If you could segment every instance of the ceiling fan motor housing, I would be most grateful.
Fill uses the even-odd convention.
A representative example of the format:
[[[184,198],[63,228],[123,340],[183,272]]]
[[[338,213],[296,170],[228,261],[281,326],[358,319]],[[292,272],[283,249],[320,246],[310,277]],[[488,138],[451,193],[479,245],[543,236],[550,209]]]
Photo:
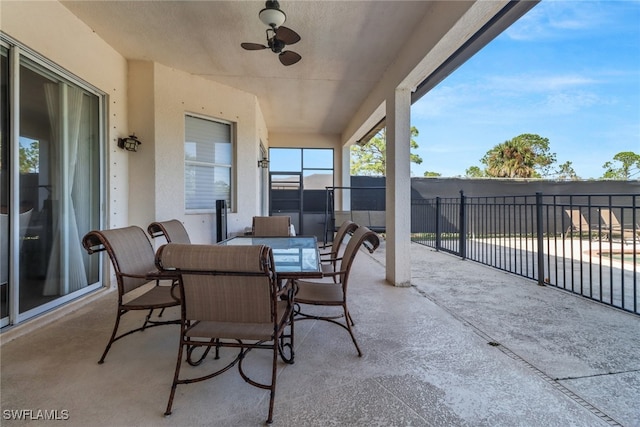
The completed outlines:
[[[274,36],[268,39],[268,43],[271,50],[275,53],[280,53],[282,50],[286,45],[283,41],[279,40],[274,34]]]
[[[274,0],[270,0],[265,2],[265,8],[259,12],[259,17],[262,22],[266,25],[274,29],[278,28],[280,26],[284,23],[286,19],[286,15],[283,11],[279,9],[279,5],[278,1]]]

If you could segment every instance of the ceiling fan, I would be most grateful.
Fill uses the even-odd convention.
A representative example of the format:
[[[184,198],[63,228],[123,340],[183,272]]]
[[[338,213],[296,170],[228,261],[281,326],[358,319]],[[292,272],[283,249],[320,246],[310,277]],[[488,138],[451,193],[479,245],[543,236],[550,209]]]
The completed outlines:
[[[265,8],[259,12],[259,19],[270,28],[266,29],[267,45],[256,43],[241,43],[241,47],[247,50],[259,50],[268,49],[277,54],[281,63],[286,66],[292,65],[301,60],[301,56],[297,53],[292,51],[282,51],[286,46],[294,44],[301,40],[300,36],[294,31],[286,27],[281,26],[286,19],[286,15],[279,7],[279,2],[275,0],[266,1]]]

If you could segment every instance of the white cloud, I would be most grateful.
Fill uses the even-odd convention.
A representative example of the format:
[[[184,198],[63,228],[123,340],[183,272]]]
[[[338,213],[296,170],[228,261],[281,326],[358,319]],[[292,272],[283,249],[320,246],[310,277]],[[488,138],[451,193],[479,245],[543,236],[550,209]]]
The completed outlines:
[[[543,108],[546,114],[570,114],[600,103],[600,99],[596,94],[585,92],[577,92],[573,93],[567,92],[561,92],[559,93],[549,94],[541,108]]]
[[[577,74],[540,75],[520,74],[521,75],[501,76],[488,76],[487,81],[489,86],[498,91],[505,92],[530,93],[534,92],[543,93],[551,91],[565,90],[571,88],[586,86],[600,83],[597,80]]]
[[[416,103],[412,107],[412,116],[416,118],[431,118],[446,115],[463,107],[469,104],[473,95],[470,95],[473,89],[468,85],[441,85],[437,87],[428,93]]]
[[[412,120],[416,122],[427,120],[464,118],[468,124],[499,124],[506,119],[515,120],[525,115],[534,115],[543,116],[551,113],[556,114],[574,112],[602,101],[592,86],[601,82],[589,77],[577,74],[538,75],[520,74],[519,75],[503,76],[490,75],[474,84],[460,84],[437,87],[412,106]],[[537,106],[535,112],[530,109],[531,105]]]
[[[615,21],[609,12],[606,3],[598,1],[561,1],[545,0],[537,5],[517,22],[505,31],[505,35],[514,40],[524,40],[538,41],[542,39],[550,39],[570,36],[571,32],[581,32],[608,25]]]

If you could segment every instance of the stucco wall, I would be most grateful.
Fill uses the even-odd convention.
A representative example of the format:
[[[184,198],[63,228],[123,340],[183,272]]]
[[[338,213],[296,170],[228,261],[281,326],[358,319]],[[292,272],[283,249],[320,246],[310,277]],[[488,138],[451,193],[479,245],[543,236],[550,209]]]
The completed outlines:
[[[215,243],[216,231],[215,214],[211,213],[184,215],[184,118],[187,113],[234,123],[236,147],[234,154],[236,169],[232,178],[235,190],[234,205],[228,217],[228,233],[238,232],[251,225],[251,219],[259,210],[258,180],[260,170],[257,166],[260,140],[268,147],[266,127],[258,104],[254,95],[158,64],[154,64],[154,117],[155,173],[155,219],[162,220],[176,218],[183,220],[195,243]]]
[[[128,92],[129,132],[134,133],[142,143],[136,153],[129,153],[129,221],[146,229],[147,225],[156,220],[155,161],[156,146],[155,142],[154,85],[154,64],[147,61],[128,61]]]
[[[234,123],[236,147],[235,157],[237,168],[233,177],[235,190],[233,211],[228,218],[229,233],[238,232],[251,224],[251,217],[260,211],[258,158],[260,141],[267,149],[269,145],[267,127],[256,96],[158,64],[142,61],[128,61],[97,36],[94,32],[59,3],[54,1],[1,1],[0,28],[4,33],[108,95],[105,187],[107,220],[106,227],[113,228],[133,224],[146,227],[150,221],[176,218],[183,221],[196,244],[215,242],[215,215],[211,213],[186,215],[184,208],[184,115],[188,113],[221,119]],[[117,139],[133,132],[143,143],[135,154],[117,148]]]
[[[107,147],[106,151],[108,170],[106,174],[106,208],[108,213],[107,222],[108,227],[120,227],[128,224],[128,164],[129,158],[126,153],[118,148],[116,144],[118,137],[126,136],[128,126],[127,119],[127,64],[126,60],[58,2],[48,1],[41,2],[1,1],[0,29],[6,34],[64,69],[69,71],[108,95],[108,104]]]

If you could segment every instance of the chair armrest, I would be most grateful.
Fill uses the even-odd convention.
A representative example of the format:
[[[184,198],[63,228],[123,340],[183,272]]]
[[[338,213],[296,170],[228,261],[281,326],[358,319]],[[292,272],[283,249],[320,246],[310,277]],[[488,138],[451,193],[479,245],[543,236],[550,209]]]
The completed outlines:
[[[179,303],[180,299],[179,291],[177,291],[180,279],[179,274],[174,270],[155,270],[146,273],[145,278],[150,281],[160,281],[169,280],[172,282],[170,292],[171,296]],[[128,277],[134,277],[136,276],[128,275]]]
[[[177,301],[180,302],[181,300],[179,292],[179,279],[172,281],[172,283],[170,293],[173,298]]]
[[[153,222],[148,226],[147,230],[149,235],[154,239],[161,236],[165,236],[164,230],[163,230],[161,225],[157,222]]]
[[[295,279],[288,279],[283,286],[279,286],[279,287],[276,294],[278,298],[282,297],[283,296],[290,297],[292,292],[294,288],[294,285]]]
[[[83,246],[90,255],[96,253],[103,251],[107,249],[103,241],[97,233],[89,233],[85,235],[82,241]]]
[[[321,264],[329,264],[327,263],[335,264],[343,259],[342,257],[332,258],[323,258],[323,254],[320,254],[320,260],[319,260]],[[327,254],[325,255],[329,255],[331,254]]]
[[[334,258],[329,256],[333,255],[330,253],[319,253],[319,255],[321,258],[325,257],[330,257],[329,259],[332,260],[340,260],[343,258],[341,257]]]
[[[158,277],[155,275],[150,275],[150,273],[140,274],[124,273],[120,273],[119,275],[124,278],[145,279],[148,281],[157,280],[163,280],[163,278]]]
[[[341,277],[346,276],[347,272],[345,271],[335,271],[331,272],[323,272],[322,278],[334,278],[334,282],[336,277]]]
[[[155,280],[168,280],[177,281],[179,278],[179,274],[174,270],[152,270],[154,271],[147,272],[144,277],[150,281]],[[132,277],[139,277],[141,276],[127,275],[125,276]]]
[[[330,263],[328,262],[334,263],[342,259],[342,257],[334,258],[332,253],[328,252],[329,253],[319,253],[319,261],[322,263]]]

